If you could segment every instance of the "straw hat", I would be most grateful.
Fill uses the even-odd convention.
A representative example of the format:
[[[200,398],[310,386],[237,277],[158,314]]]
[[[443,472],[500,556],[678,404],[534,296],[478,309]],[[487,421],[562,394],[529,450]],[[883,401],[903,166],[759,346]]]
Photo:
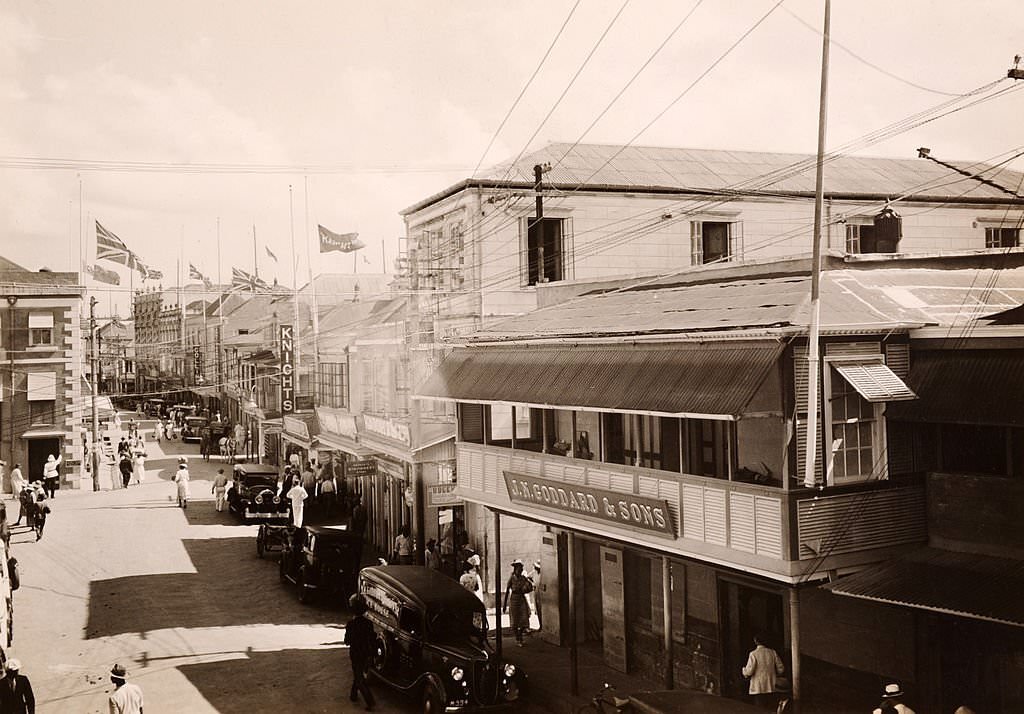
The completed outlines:
[[[890,683],[885,685],[883,695],[883,699],[902,697],[904,693],[898,683]]]
[[[21,666],[20,660],[16,658],[12,658],[7,661],[6,666],[7,671],[20,671]]]
[[[110,671],[110,675],[115,678],[123,680],[127,678],[127,672],[125,668],[119,664],[115,664]]]

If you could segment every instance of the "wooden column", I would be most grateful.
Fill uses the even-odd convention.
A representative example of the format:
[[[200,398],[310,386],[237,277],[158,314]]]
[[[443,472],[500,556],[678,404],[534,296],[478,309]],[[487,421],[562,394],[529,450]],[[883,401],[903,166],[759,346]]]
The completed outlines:
[[[493,567],[494,573],[495,625],[495,654],[497,661],[501,663],[502,653],[502,600],[503,594],[501,579],[502,570],[500,565],[501,561],[500,516],[499,511],[493,511],[494,523],[494,560]]]
[[[798,588],[794,587],[789,591],[790,619],[790,635],[792,686],[793,699],[799,712],[801,693],[800,642],[799,595]]]
[[[570,531],[566,534],[567,542],[566,554],[567,560],[567,577],[569,633],[570,647],[570,694],[576,696],[579,692],[579,669],[577,627],[576,583],[575,542],[574,534]]]
[[[674,656],[673,649],[672,584],[672,572],[671,563],[668,557],[662,556],[661,560],[662,568],[663,627],[663,644],[665,671],[664,683],[667,689],[674,689],[674,673],[673,668]]]

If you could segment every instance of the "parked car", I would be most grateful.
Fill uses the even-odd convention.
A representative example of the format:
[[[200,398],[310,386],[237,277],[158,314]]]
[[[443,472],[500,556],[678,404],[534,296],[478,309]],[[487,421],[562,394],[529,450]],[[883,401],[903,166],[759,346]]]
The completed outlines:
[[[164,410],[165,400],[157,398],[151,398],[145,400],[142,404],[142,412],[147,416],[161,416]]]
[[[497,708],[511,708],[519,701],[526,684],[526,675],[513,663],[498,660],[487,638],[487,619],[483,603],[456,581],[431,568],[421,566],[391,565],[364,568],[359,575],[359,591],[367,599],[368,615],[378,636],[371,671],[386,684],[419,697],[425,712],[476,711]]]
[[[282,581],[293,583],[298,586],[298,595],[300,602],[308,602],[314,594],[335,596],[339,603],[347,602],[348,597],[355,591],[362,543],[361,535],[349,532],[344,525],[306,525],[291,531],[289,543],[282,551],[279,567]]]
[[[244,463],[233,466],[233,480],[226,493],[229,511],[238,515],[246,522],[253,520],[264,522],[272,522],[287,523],[290,517],[289,506],[287,499],[278,494],[278,469],[272,465]]]
[[[209,425],[209,421],[206,417],[196,416],[187,416],[184,420],[184,424],[181,430],[181,437],[182,441],[199,441],[201,430]]]

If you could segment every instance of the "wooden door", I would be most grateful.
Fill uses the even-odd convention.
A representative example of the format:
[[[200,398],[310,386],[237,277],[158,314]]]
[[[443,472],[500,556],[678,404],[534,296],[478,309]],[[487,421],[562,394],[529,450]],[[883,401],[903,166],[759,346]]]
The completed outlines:
[[[619,549],[601,547],[601,580],[603,607],[603,647],[605,664],[624,673],[627,669],[627,652],[624,581],[623,572],[623,552]]]
[[[538,615],[540,619],[541,631],[545,639],[549,641],[564,644],[562,636],[562,599],[560,595],[565,589],[560,585],[563,579],[560,575],[564,568],[559,552],[558,534],[553,533],[544,533],[541,538],[540,553],[541,572],[540,585],[535,591],[535,600],[538,606]]]

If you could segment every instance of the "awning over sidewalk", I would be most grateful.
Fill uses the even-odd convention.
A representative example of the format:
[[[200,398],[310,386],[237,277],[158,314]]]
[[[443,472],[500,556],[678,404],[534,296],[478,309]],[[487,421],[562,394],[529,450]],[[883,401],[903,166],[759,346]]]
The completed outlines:
[[[961,553],[932,548],[923,548],[907,555],[870,568],[825,586],[835,594],[1016,626],[1024,628],[1024,561],[969,553]]]
[[[421,397],[472,402],[498,402],[549,407],[578,408],[684,416],[739,417],[779,357],[785,345],[778,341],[717,342],[640,345],[625,343],[599,346],[581,345],[550,346],[480,347],[458,349],[445,359],[417,394]]]
[[[63,437],[68,436],[68,432],[64,428],[52,425],[37,424],[32,426],[26,431],[22,433],[21,438],[26,439],[48,438]]]
[[[1019,350],[947,350],[914,352],[908,384],[920,396],[917,401],[891,405],[887,410],[886,418],[943,423],[1013,426],[1024,426],[1024,361]],[[964,395],[998,395],[998,398],[971,399]]]

